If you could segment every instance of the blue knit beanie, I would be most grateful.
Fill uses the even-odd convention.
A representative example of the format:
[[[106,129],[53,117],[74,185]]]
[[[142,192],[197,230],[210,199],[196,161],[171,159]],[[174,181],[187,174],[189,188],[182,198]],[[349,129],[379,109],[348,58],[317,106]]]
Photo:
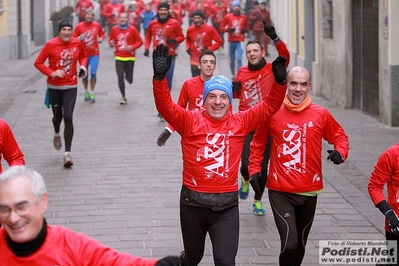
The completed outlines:
[[[221,90],[227,93],[228,96],[230,101],[230,105],[232,102],[232,83],[227,77],[220,75],[218,76],[212,77],[212,78],[204,83],[203,102],[205,102],[205,100],[209,92],[213,90]]]
[[[241,7],[241,5],[240,1],[233,1],[232,6],[233,7],[237,6]]]

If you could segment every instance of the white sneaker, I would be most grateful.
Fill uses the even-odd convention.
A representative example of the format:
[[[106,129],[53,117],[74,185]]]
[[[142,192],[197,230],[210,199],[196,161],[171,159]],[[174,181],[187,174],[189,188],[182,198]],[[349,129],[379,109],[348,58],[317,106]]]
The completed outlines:
[[[64,165],[64,167],[71,167],[73,165],[70,152],[65,152],[63,159]]]
[[[128,102],[127,101],[125,97],[122,97],[120,101],[121,106],[122,105],[124,105]]]

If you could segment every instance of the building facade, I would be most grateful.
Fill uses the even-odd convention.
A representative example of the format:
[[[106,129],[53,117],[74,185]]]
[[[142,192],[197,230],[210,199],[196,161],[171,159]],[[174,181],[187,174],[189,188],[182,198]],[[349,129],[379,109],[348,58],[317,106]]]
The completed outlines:
[[[0,63],[10,59],[22,59],[29,58],[31,54],[39,50],[44,44],[48,40],[53,37],[52,28],[52,23],[50,19],[51,14],[65,6],[70,6],[75,7],[76,0],[0,0]]]
[[[378,118],[384,124],[395,127],[399,126],[399,50],[394,48],[399,46],[399,35],[394,32],[399,26],[399,19],[397,15],[399,11],[399,1],[393,0],[350,0],[270,0],[271,16],[280,36],[287,42],[291,53],[291,65],[303,65],[312,73],[313,93],[334,103],[345,108],[358,109],[365,113]]]

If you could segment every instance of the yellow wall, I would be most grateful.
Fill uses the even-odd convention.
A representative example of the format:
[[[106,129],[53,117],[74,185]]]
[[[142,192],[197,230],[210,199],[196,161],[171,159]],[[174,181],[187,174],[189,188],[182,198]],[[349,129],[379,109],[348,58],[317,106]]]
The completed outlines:
[[[296,0],[291,0],[291,7],[292,5],[291,12],[291,29],[296,29],[297,26],[296,25],[297,21],[296,16],[296,12],[297,8],[296,4]],[[290,46],[292,50],[292,51],[296,52],[298,51],[297,42],[297,31],[295,30],[291,30],[291,41]]]
[[[0,38],[3,37],[7,36],[7,0],[3,0],[3,7],[5,10],[4,12],[0,14]]]

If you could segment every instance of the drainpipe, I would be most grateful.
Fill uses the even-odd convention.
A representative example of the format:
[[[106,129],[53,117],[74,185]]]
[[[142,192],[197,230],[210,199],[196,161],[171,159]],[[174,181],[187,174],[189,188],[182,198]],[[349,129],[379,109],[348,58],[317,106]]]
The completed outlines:
[[[18,51],[18,59],[22,59],[22,7],[21,0],[18,0],[17,3],[17,33]]]

